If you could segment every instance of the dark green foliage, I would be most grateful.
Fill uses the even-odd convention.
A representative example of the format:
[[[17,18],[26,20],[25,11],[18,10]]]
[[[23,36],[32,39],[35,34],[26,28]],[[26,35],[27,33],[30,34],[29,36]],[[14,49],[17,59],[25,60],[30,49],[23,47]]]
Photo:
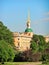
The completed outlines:
[[[13,36],[11,31],[0,21],[0,62],[3,61],[1,62],[8,61],[13,61],[14,56],[14,52],[13,47],[14,46],[13,43]],[[12,45],[13,45],[13,46],[12,47]]]
[[[31,43],[31,46],[30,46],[32,49],[33,51],[34,49],[37,50],[39,52],[41,52],[45,50],[46,49],[46,45],[45,38],[41,35],[34,35]]]
[[[47,42],[46,47],[47,48],[49,48],[49,42]]]
[[[0,43],[0,62],[3,61],[13,61],[14,55],[14,51],[11,45],[6,42],[3,40],[1,40]]]
[[[33,39],[37,44],[39,41],[39,36],[37,35],[33,35],[32,41]]]
[[[14,60],[14,62],[22,62],[23,60],[22,53],[21,52],[17,52],[15,55]]]
[[[42,59],[41,57],[42,64],[47,64],[49,61],[49,53],[45,53],[43,54],[42,55]]]
[[[34,41],[32,41],[30,47],[31,49],[32,47],[32,50],[35,54],[38,50],[38,44]]]
[[[46,45],[45,38],[43,36],[39,35],[39,51],[41,51],[41,52],[45,50],[46,49]]]
[[[35,57],[38,52],[41,53],[40,60],[45,61],[49,60],[49,42],[47,43],[45,42],[45,38],[41,35],[34,35],[32,39],[31,44],[30,46],[34,54],[35,51],[35,54],[34,59]]]
[[[11,31],[5,26],[4,26],[2,22],[0,20],[0,40],[4,40],[9,43],[12,44],[13,42],[13,36]]]

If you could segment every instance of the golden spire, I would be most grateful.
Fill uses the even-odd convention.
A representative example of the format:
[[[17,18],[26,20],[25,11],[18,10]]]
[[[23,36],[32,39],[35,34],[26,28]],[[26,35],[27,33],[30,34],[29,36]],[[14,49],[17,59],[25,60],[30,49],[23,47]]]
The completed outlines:
[[[28,18],[27,22],[30,22],[30,12],[28,10]]]
[[[28,10],[28,17],[27,24],[27,28],[30,28],[30,12]]]

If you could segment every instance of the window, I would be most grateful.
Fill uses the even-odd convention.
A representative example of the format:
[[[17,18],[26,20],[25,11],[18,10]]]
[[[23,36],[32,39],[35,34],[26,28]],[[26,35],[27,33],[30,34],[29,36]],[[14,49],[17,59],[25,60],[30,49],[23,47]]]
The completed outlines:
[[[28,47],[25,48],[28,50]]]
[[[18,39],[19,41],[19,38]]]
[[[18,43],[18,46],[20,46],[20,43]]]
[[[30,37],[30,32],[29,35]]]

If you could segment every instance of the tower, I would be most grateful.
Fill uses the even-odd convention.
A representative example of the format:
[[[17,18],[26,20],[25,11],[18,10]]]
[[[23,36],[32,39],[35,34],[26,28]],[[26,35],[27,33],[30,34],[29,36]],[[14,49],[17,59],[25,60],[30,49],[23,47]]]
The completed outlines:
[[[28,11],[28,15],[27,24],[26,22],[27,27],[25,31],[26,32],[32,32],[32,30],[30,24],[31,20],[30,19],[30,13]]]
[[[27,26],[25,32],[20,33],[14,32],[16,33],[13,33],[14,40],[14,44],[16,48],[16,50],[23,51],[29,50],[30,48],[30,44],[32,43],[30,43],[33,37],[33,33],[30,25],[31,22],[30,17],[30,13],[28,11],[28,16],[26,26]]]

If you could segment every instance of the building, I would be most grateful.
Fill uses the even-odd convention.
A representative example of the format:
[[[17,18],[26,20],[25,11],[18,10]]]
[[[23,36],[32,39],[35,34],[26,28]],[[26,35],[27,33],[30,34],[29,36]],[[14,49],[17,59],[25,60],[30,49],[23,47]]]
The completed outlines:
[[[30,19],[30,15],[28,13],[28,17],[26,25],[27,27],[25,31],[25,32],[22,33],[16,32],[13,33],[14,39],[14,44],[17,50],[21,51],[25,51],[30,49],[30,44],[32,43],[30,43],[33,36],[33,32],[30,25],[31,21]]]

